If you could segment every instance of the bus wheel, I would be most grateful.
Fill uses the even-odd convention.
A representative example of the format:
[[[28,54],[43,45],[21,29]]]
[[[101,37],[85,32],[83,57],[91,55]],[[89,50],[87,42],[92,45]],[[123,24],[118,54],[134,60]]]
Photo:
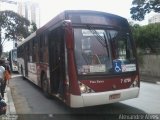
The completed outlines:
[[[47,98],[50,98],[51,97],[48,91],[48,83],[46,75],[44,75],[46,74],[42,75],[42,87],[44,94]]]

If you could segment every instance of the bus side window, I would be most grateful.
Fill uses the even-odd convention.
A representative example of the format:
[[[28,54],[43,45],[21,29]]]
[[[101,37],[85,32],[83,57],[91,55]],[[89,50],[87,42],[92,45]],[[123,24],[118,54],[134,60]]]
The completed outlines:
[[[29,43],[29,62],[33,62],[32,59],[33,47],[32,46],[33,42],[31,40]]]
[[[39,58],[40,62],[43,62],[43,50],[42,52],[43,46],[43,36],[41,34],[40,39],[39,43],[40,41],[39,46]]]
[[[33,48],[32,53],[32,61],[35,62],[35,56],[36,58],[35,51],[35,38],[33,38],[32,45],[32,50]]]
[[[38,44],[37,40],[39,39],[35,38],[34,37],[33,43],[34,41],[33,46],[33,62],[37,62],[36,61],[38,62],[39,58],[38,60],[38,53],[37,55],[38,51]]]
[[[26,49],[25,53],[27,53],[26,56],[26,62],[30,61],[29,60],[29,43],[28,41],[26,45]]]
[[[50,62],[48,61],[48,57],[45,57],[49,55],[48,50],[48,36],[49,35],[45,34],[44,39],[44,51],[43,49],[44,53],[43,58],[45,63],[46,63]]]

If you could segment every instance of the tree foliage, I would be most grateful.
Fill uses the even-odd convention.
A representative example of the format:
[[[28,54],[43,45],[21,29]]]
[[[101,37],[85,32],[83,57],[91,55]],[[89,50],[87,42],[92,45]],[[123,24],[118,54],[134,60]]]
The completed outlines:
[[[30,21],[16,13],[12,11],[7,10],[5,11],[0,11],[0,55],[2,52],[3,43],[7,40],[20,40],[27,37],[28,36],[33,32],[37,30],[36,24],[32,22],[31,24]],[[3,37],[1,37],[1,36],[3,32]],[[31,30],[29,29],[30,27],[31,29]]]
[[[29,34],[28,28],[30,24],[29,20],[28,20],[16,13],[12,11],[1,11],[0,14],[0,21],[1,31],[3,28],[4,32],[4,36],[5,34],[4,38],[7,39],[12,40],[16,39],[20,37],[24,37],[24,38],[28,36]]]
[[[155,12],[160,13],[160,0],[133,0],[132,4],[133,6],[130,10],[130,12],[132,19],[140,21],[144,20],[146,14],[150,13],[151,11]]]
[[[32,33],[36,31],[37,29],[37,27],[35,23],[33,22],[32,21],[31,26],[30,33]]]
[[[160,23],[154,23],[156,24],[151,24],[143,26],[140,26],[136,24],[132,26],[133,34],[134,38],[136,41],[137,46],[142,49],[144,49],[148,48],[152,51],[150,52],[156,53],[160,46]]]
[[[9,52],[3,52],[1,57],[4,58],[9,58]]]

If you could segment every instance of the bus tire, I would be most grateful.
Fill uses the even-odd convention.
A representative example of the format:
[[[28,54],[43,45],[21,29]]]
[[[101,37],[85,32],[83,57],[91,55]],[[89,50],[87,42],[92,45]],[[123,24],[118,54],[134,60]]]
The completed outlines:
[[[48,82],[46,75],[44,73],[41,78],[42,82],[42,89],[45,96],[45,97],[50,98],[51,98],[51,95],[49,93],[48,87],[49,89],[48,85],[49,87]]]

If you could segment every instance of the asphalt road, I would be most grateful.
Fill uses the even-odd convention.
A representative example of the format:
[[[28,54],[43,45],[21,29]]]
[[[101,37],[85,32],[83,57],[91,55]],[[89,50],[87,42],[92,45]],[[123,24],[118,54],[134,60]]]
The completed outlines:
[[[110,119],[116,119],[120,117],[119,115],[126,114],[150,114],[150,113],[154,114],[159,113],[160,115],[160,95],[159,93],[160,89],[160,85],[142,82],[141,83],[141,88],[139,97],[133,99],[120,102],[106,105],[90,107],[85,108],[73,109],[68,107],[60,101],[53,98],[52,99],[48,99],[44,96],[42,91],[36,86],[27,80],[23,80],[22,77],[15,77],[10,80],[10,86],[13,99],[16,108],[17,114],[23,115],[19,118],[26,119],[30,118],[37,119],[43,118],[48,120],[50,118],[56,118],[59,120],[63,120],[65,117],[65,120],[71,120],[69,119],[78,120],[82,120],[89,119],[93,120]]]

